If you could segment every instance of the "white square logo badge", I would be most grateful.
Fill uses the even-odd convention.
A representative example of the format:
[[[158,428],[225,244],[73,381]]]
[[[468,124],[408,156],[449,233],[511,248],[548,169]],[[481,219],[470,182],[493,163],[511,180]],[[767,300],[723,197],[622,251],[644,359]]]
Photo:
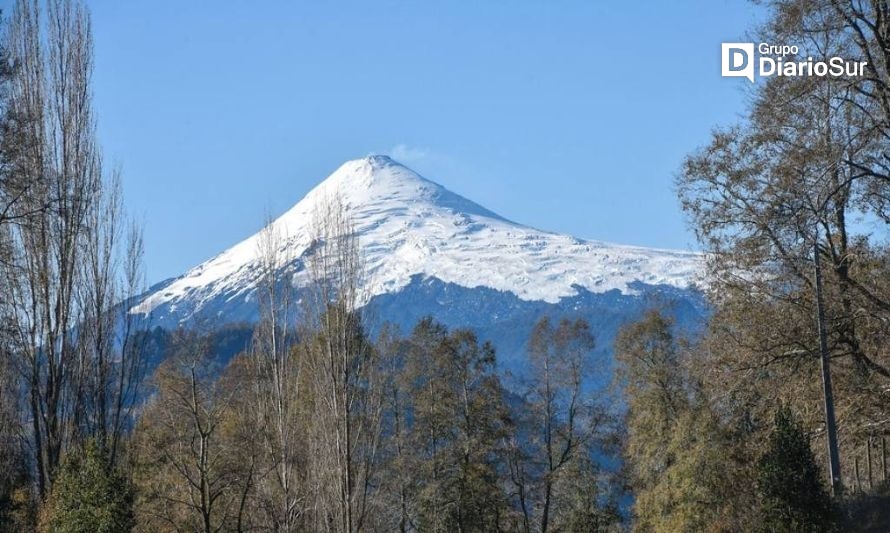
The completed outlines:
[[[754,80],[754,43],[722,43],[722,77],[747,77],[753,84]]]

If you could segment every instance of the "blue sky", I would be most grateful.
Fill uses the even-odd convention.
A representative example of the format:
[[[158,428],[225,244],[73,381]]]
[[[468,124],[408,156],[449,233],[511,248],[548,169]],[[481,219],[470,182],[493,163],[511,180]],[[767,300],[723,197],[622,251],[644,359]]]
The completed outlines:
[[[713,126],[733,122],[744,111],[746,80],[720,78],[720,42],[740,39],[755,21],[756,10],[743,0],[606,2],[576,1],[317,1],[203,2],[157,0],[150,2],[91,1],[96,51],[95,100],[106,160],[123,168],[127,208],[144,221],[149,282],[176,275],[258,230],[267,211],[279,215],[344,161],[372,153],[389,153],[423,175],[517,222],[587,238],[656,247],[695,247],[673,192],[673,178],[685,154],[706,141]]]

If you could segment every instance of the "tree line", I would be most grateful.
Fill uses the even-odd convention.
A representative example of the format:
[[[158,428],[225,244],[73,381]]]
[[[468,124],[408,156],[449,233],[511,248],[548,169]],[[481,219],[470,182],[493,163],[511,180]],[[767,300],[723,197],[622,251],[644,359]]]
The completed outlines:
[[[270,223],[260,238],[262,312],[249,349],[221,369],[215,368],[202,336],[192,331],[177,331],[170,354],[152,378],[155,394],[147,403],[132,434],[132,473],[137,496],[133,512],[138,529],[321,531],[588,531],[590,527],[613,528],[619,521],[617,496],[610,479],[618,474],[601,463],[615,433],[615,419],[608,405],[588,387],[594,375],[593,337],[585,321],[539,321],[530,339],[529,371],[517,393],[507,391],[497,370],[495,349],[467,329],[450,330],[430,317],[422,320],[405,336],[386,326],[372,339],[360,306],[363,274],[360,247],[342,207],[334,197],[316,212],[316,247],[306,266],[312,283],[298,306],[281,274],[290,261],[281,255],[281,236]],[[297,329],[286,327],[292,316],[300,316]]]
[[[687,156],[675,180],[679,201],[707,255],[708,293],[713,313],[700,337],[685,340],[672,332],[662,316],[653,315],[626,330],[616,344],[616,357],[622,359],[629,402],[627,454],[635,497],[633,516],[636,529],[658,531],[701,530],[825,531],[830,530],[883,530],[889,525],[885,453],[875,444],[887,441],[890,425],[887,390],[890,385],[890,279],[888,245],[890,185],[890,63],[890,5],[884,0],[771,0],[759,3],[766,16],[750,40],[799,46],[801,57],[825,58],[837,56],[867,62],[865,75],[834,77],[773,77],[759,80],[751,89],[747,112],[737,123],[716,128],[707,144]],[[866,490],[859,477],[865,471],[885,473]],[[837,450],[839,471],[829,479],[830,449]],[[836,429],[836,445],[829,441],[832,424]]]

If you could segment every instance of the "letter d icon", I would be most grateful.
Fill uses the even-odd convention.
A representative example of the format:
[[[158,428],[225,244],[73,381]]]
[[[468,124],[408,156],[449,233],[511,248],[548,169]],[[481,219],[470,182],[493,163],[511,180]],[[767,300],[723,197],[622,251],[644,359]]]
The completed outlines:
[[[747,77],[753,84],[754,80],[754,43],[722,43],[722,77]]]

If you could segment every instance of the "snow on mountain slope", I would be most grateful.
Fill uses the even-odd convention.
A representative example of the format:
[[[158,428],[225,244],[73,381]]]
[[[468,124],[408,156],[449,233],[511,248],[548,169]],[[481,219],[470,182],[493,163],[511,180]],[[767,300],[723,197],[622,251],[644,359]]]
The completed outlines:
[[[373,156],[346,162],[274,223],[284,243],[297,289],[307,281],[302,265],[312,241],[311,222],[317,202],[338,195],[355,225],[366,259],[369,297],[398,292],[417,275],[468,288],[483,287],[510,292],[522,300],[554,303],[577,294],[579,286],[592,293],[604,293],[614,289],[632,295],[634,282],[685,288],[699,280],[703,257],[697,253],[623,246],[541,231],[514,223],[424,178],[386,156]],[[199,315],[251,319],[251,294],[255,288],[259,233],[186,272],[183,276],[159,285],[132,308],[133,312],[150,313],[165,322],[183,323]]]

